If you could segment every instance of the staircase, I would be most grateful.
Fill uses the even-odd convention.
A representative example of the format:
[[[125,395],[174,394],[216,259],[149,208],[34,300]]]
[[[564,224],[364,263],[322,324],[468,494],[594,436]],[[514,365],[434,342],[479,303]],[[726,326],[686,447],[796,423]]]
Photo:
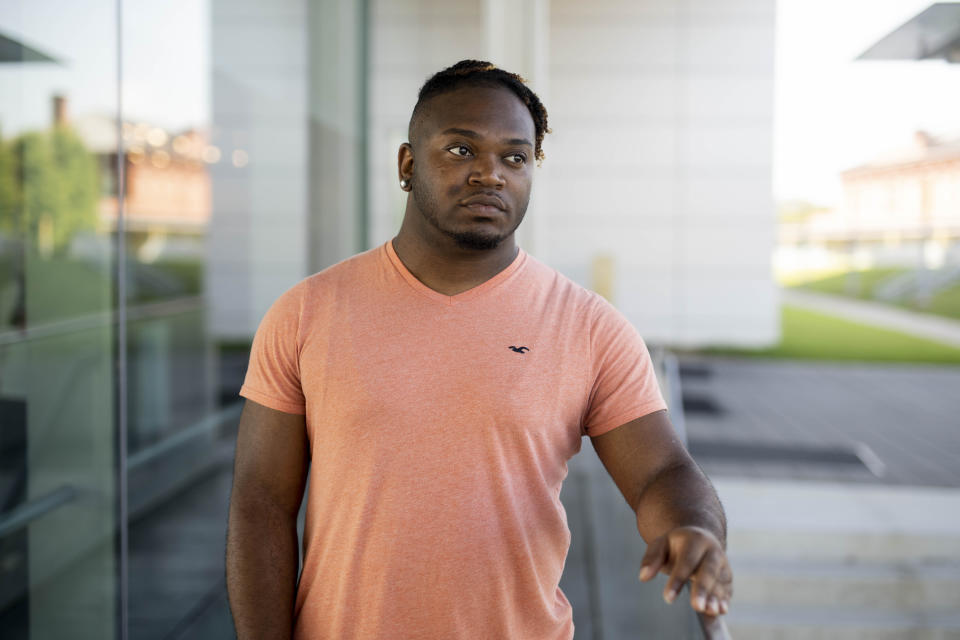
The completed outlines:
[[[921,302],[927,302],[940,291],[956,285],[960,280],[960,265],[956,265],[934,270],[915,270],[900,275],[883,282],[876,287],[875,296],[876,300],[892,303],[904,300],[913,300]]]
[[[727,622],[734,640],[769,640],[834,639],[838,640],[935,639],[960,638],[960,490],[948,489],[734,480],[717,479],[716,484],[732,525],[728,535],[730,559],[735,573],[735,593]]]

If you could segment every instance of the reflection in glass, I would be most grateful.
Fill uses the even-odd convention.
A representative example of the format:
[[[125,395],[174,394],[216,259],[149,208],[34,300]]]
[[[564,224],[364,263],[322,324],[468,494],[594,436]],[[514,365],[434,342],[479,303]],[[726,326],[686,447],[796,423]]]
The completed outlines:
[[[82,15],[69,5],[54,8],[64,21],[50,22],[50,3],[15,2],[0,15],[3,60],[0,64],[0,431],[0,627],[4,638],[113,638],[117,622],[116,506],[114,329],[111,323],[112,248],[103,218],[115,214],[116,192],[108,171],[112,148],[88,126],[92,117],[109,122],[116,120],[111,101],[79,100],[75,119],[69,110],[70,98],[95,81],[97,95],[115,95],[115,5],[111,2],[87,2]],[[88,56],[91,46],[107,57]],[[85,27],[77,30],[70,13]]]

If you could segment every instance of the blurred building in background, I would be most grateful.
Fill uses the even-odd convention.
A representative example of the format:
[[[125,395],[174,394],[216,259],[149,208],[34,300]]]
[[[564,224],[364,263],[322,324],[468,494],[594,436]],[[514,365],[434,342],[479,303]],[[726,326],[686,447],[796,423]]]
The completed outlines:
[[[950,269],[951,277],[941,278],[946,286],[960,280],[960,130],[933,133],[918,129],[912,141],[843,171],[840,176],[843,192],[842,203],[830,209],[801,204],[788,208],[779,224],[776,269],[782,281],[801,280],[812,274],[881,268],[924,270]],[[960,62],[960,2],[940,2],[931,4],[886,34],[857,57],[857,61],[942,61],[952,65]]]
[[[781,248],[792,252],[800,268],[805,256],[807,269],[898,267],[932,269],[960,265],[960,138],[934,137],[923,131],[917,131],[911,145],[895,150],[842,173],[843,201],[840,207],[812,212],[802,219],[781,224],[779,231]]]
[[[846,239],[864,245],[873,244],[888,247],[888,257],[879,249],[873,252],[874,264],[885,265],[898,258],[901,264],[916,265],[919,252],[921,266],[932,269],[941,267],[947,262],[960,264],[960,139],[937,139],[925,132],[918,130],[912,146],[846,171],[842,175],[845,201],[840,213],[842,228],[846,230]],[[912,248],[905,253],[895,249],[905,245]]]

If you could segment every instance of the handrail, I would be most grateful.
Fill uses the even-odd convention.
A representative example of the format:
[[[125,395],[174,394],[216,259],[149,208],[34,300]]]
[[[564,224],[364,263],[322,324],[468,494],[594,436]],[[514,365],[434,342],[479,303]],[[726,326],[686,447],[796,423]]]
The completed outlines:
[[[96,328],[112,324],[115,320],[113,309],[50,322],[37,326],[0,332],[0,346],[33,340],[54,337]],[[128,307],[127,312],[128,321],[163,317],[194,311],[203,307],[205,296],[188,296]]]
[[[179,431],[151,446],[128,457],[128,471],[156,459],[172,449],[196,437],[213,430],[227,420],[238,417],[242,409],[243,401],[238,401],[218,411],[206,416],[196,423]],[[4,514],[0,514],[0,538],[5,536],[28,525],[33,521],[75,500],[80,493],[74,485],[64,485],[33,500],[26,501]]]
[[[22,503],[7,513],[0,516],[0,538],[24,527],[34,520],[76,499],[79,493],[73,485],[64,485],[39,497]]]
[[[688,441],[685,422],[685,415],[683,407],[681,379],[678,360],[675,354],[665,350],[662,356],[663,367],[667,381],[668,396],[667,400],[671,422],[684,446],[688,446]]]
[[[731,636],[723,618],[719,616],[708,616],[698,612],[698,618],[705,640],[731,640]]]
[[[195,424],[175,432],[169,436],[127,457],[127,470],[133,470],[158,458],[172,449],[183,444],[196,437],[212,431],[229,419],[239,418],[243,405],[243,401],[237,401],[221,409],[202,418]]]
[[[685,448],[688,443],[682,397],[682,385],[679,362],[675,354],[663,348],[660,359],[666,382],[667,401],[669,409],[671,422]],[[704,640],[732,640],[728,629],[722,616],[710,616],[699,612],[695,612]]]

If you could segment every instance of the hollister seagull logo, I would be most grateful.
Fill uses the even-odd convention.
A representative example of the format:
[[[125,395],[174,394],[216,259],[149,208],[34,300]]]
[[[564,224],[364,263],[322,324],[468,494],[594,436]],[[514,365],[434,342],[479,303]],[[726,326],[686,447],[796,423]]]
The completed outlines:
[[[519,346],[521,347],[513,346],[509,346],[508,348],[515,352],[523,354],[524,353],[529,350],[529,348],[525,346]]]

